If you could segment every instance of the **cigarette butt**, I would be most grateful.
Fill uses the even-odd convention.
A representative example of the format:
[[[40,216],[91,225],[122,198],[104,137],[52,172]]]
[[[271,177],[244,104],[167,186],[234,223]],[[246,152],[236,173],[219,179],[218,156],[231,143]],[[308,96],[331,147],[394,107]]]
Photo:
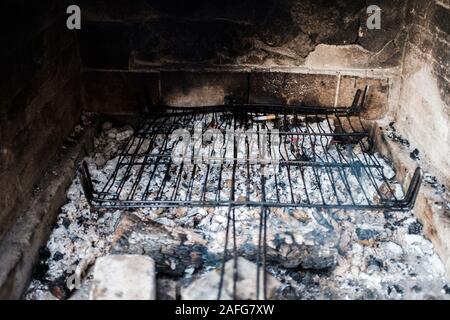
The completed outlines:
[[[259,116],[254,118],[254,121],[263,121],[272,120],[276,119],[276,115],[272,114],[264,116]]]

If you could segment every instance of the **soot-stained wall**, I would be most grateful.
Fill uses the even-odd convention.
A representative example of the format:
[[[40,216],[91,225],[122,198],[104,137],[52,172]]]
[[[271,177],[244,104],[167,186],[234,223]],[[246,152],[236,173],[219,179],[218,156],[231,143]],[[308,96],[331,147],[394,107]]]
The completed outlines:
[[[381,30],[369,30],[366,25],[368,6],[372,5],[372,1],[300,0],[277,1],[273,0],[222,1],[200,0],[190,1],[172,0],[160,1],[144,0],[124,1],[87,0],[79,2],[83,16],[83,24],[80,36],[80,48],[83,67],[84,101],[88,109],[108,113],[136,112],[137,101],[153,104],[184,106],[222,104],[230,98],[241,102],[273,102],[293,104],[303,103],[324,106],[348,107],[356,90],[371,84],[368,103],[372,110],[368,112],[370,118],[380,118],[388,107],[392,83],[389,79],[400,66],[405,36],[404,23],[406,0],[381,0],[376,3],[382,10]]]
[[[80,62],[76,34],[66,28],[66,9],[68,1],[45,0],[41,1],[3,1],[0,5],[1,18],[0,35],[2,42],[0,52],[0,178],[0,239],[22,212],[18,207],[25,204],[33,195],[33,187],[41,177],[51,158],[78,120],[81,111],[79,95],[80,91]]]
[[[86,0],[80,2],[84,17],[81,50],[84,66],[96,68],[115,68],[122,69],[185,64],[252,66],[300,66],[309,64],[308,56],[316,50],[319,55],[329,46],[350,46],[348,54],[363,57],[363,62],[359,62],[359,67],[391,67],[399,64],[404,39],[403,26],[406,0],[381,0],[376,3],[363,0],[348,1],[338,0],[254,0],[240,1],[198,0],[192,1],[170,0],[160,1],[144,0],[124,1]],[[382,8],[382,28],[378,30],[368,30],[366,24],[367,17],[366,8],[374,3]]]
[[[438,175],[440,181],[450,186],[450,49],[450,1],[426,1],[412,0],[409,4],[407,13],[408,35],[404,54],[400,103],[394,111],[398,129],[410,140],[412,146],[420,151],[419,156],[428,168]]]

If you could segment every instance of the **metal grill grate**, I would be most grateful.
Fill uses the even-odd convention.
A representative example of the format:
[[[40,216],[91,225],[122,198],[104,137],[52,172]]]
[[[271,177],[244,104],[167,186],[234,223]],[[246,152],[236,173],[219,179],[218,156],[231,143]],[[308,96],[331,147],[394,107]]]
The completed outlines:
[[[128,141],[118,158],[116,168],[105,185],[95,188],[85,163],[82,168],[81,179],[86,196],[93,207],[121,208],[192,206],[216,207],[221,206],[296,207],[383,210],[408,210],[413,206],[421,181],[421,172],[418,168],[404,197],[400,198],[392,188],[380,159],[371,152],[371,140],[359,116],[364,97],[360,104],[361,91],[357,91],[352,107],[347,109],[337,108],[318,108],[266,105],[246,105],[193,108],[164,108],[147,117],[135,135]]]
[[[190,109],[164,108],[147,117],[135,135],[129,140],[116,160],[115,168],[105,185],[95,186],[85,162],[81,168],[80,179],[86,196],[91,206],[99,208],[120,208],[193,206],[228,207],[223,257],[217,299],[223,298],[226,259],[232,258],[232,298],[237,299],[238,255],[237,251],[236,206],[260,207],[258,242],[256,258],[257,270],[255,285],[256,299],[267,298],[266,262],[267,258],[267,221],[270,207],[304,207],[327,210],[331,208],[377,210],[409,210],[414,204],[422,179],[421,169],[417,168],[405,195],[400,197],[392,187],[380,158],[371,152],[372,142],[359,116],[364,100],[365,92],[359,104],[362,91],[358,90],[352,106],[347,109],[249,105],[210,107]]]

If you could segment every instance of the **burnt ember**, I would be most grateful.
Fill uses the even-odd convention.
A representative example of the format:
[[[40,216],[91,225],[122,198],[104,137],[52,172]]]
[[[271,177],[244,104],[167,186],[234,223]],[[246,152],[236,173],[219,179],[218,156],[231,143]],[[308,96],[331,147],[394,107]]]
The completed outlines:
[[[419,154],[420,154],[419,150],[417,148],[415,149],[410,153],[410,157],[414,160],[420,160]]]
[[[407,147],[411,146],[410,145],[410,142],[405,138],[396,130],[395,126],[395,122],[391,122],[387,130],[387,134],[388,138],[389,138],[395,142],[397,142]]]

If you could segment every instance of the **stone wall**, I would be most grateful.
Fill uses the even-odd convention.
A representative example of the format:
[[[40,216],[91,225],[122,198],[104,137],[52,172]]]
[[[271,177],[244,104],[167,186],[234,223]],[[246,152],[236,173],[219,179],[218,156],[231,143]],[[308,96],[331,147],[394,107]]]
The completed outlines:
[[[403,61],[402,87],[399,106],[393,111],[399,130],[409,139],[412,146],[420,151],[419,155],[425,166],[438,176],[441,182],[450,185],[450,87],[450,0],[430,1],[411,0],[407,12],[408,32]]]
[[[1,54],[0,61],[1,78],[0,87],[0,240],[20,214],[21,206],[33,196],[33,187],[40,178],[49,161],[79,118],[81,108],[79,104],[80,80],[79,74],[80,66],[79,52],[75,33],[68,31],[66,27],[66,13],[67,1],[46,0],[40,1],[16,1],[2,1],[0,8],[2,15],[0,21]]]
[[[186,1],[174,0],[141,0],[108,2],[104,0],[80,1],[83,15],[83,25],[79,40],[83,66],[84,102],[88,109],[109,113],[135,112],[137,104],[195,105],[222,104],[229,98],[244,102],[259,102],[300,103],[324,106],[349,106],[356,90],[366,84],[372,84],[368,105],[374,110],[368,118],[377,118],[384,115],[395,91],[395,79],[401,60],[405,37],[404,24],[406,0],[381,0],[376,3],[382,8],[382,30],[368,30],[366,26],[367,15],[366,10],[372,1],[290,0],[285,1],[265,0],[232,1],[206,0]]]
[[[82,35],[82,58],[87,67],[114,67],[119,69],[185,65],[234,66],[299,66],[313,63],[314,59],[308,60],[308,56],[314,52],[315,57],[328,54],[325,49],[336,46],[345,46],[350,56],[361,56],[364,64],[361,68],[386,67],[397,66],[400,61],[404,35],[402,31],[405,0],[355,1],[313,0],[289,0],[285,1],[265,0],[232,1],[208,0],[185,1],[175,0],[144,0],[124,1],[80,1],[85,22]],[[368,30],[365,22],[367,18],[366,7],[377,3],[383,10],[382,30]],[[363,64],[357,58],[354,64]]]
[[[368,30],[365,23],[367,19],[366,8],[373,3],[365,0],[347,1],[323,0],[249,0],[245,1],[197,0],[188,2],[179,0],[141,0],[125,1],[85,0],[80,2],[84,21],[81,51],[85,66],[96,68],[139,69],[158,66],[208,65],[213,66],[298,66],[307,65],[323,67],[323,61],[315,65],[318,58],[328,56],[335,46],[345,46],[346,52],[339,52],[347,57],[346,61],[362,68],[390,67],[397,66],[400,60],[404,36],[402,30],[405,4],[405,0],[383,0],[377,1],[383,13],[381,30]],[[313,52],[314,58],[307,59]]]

